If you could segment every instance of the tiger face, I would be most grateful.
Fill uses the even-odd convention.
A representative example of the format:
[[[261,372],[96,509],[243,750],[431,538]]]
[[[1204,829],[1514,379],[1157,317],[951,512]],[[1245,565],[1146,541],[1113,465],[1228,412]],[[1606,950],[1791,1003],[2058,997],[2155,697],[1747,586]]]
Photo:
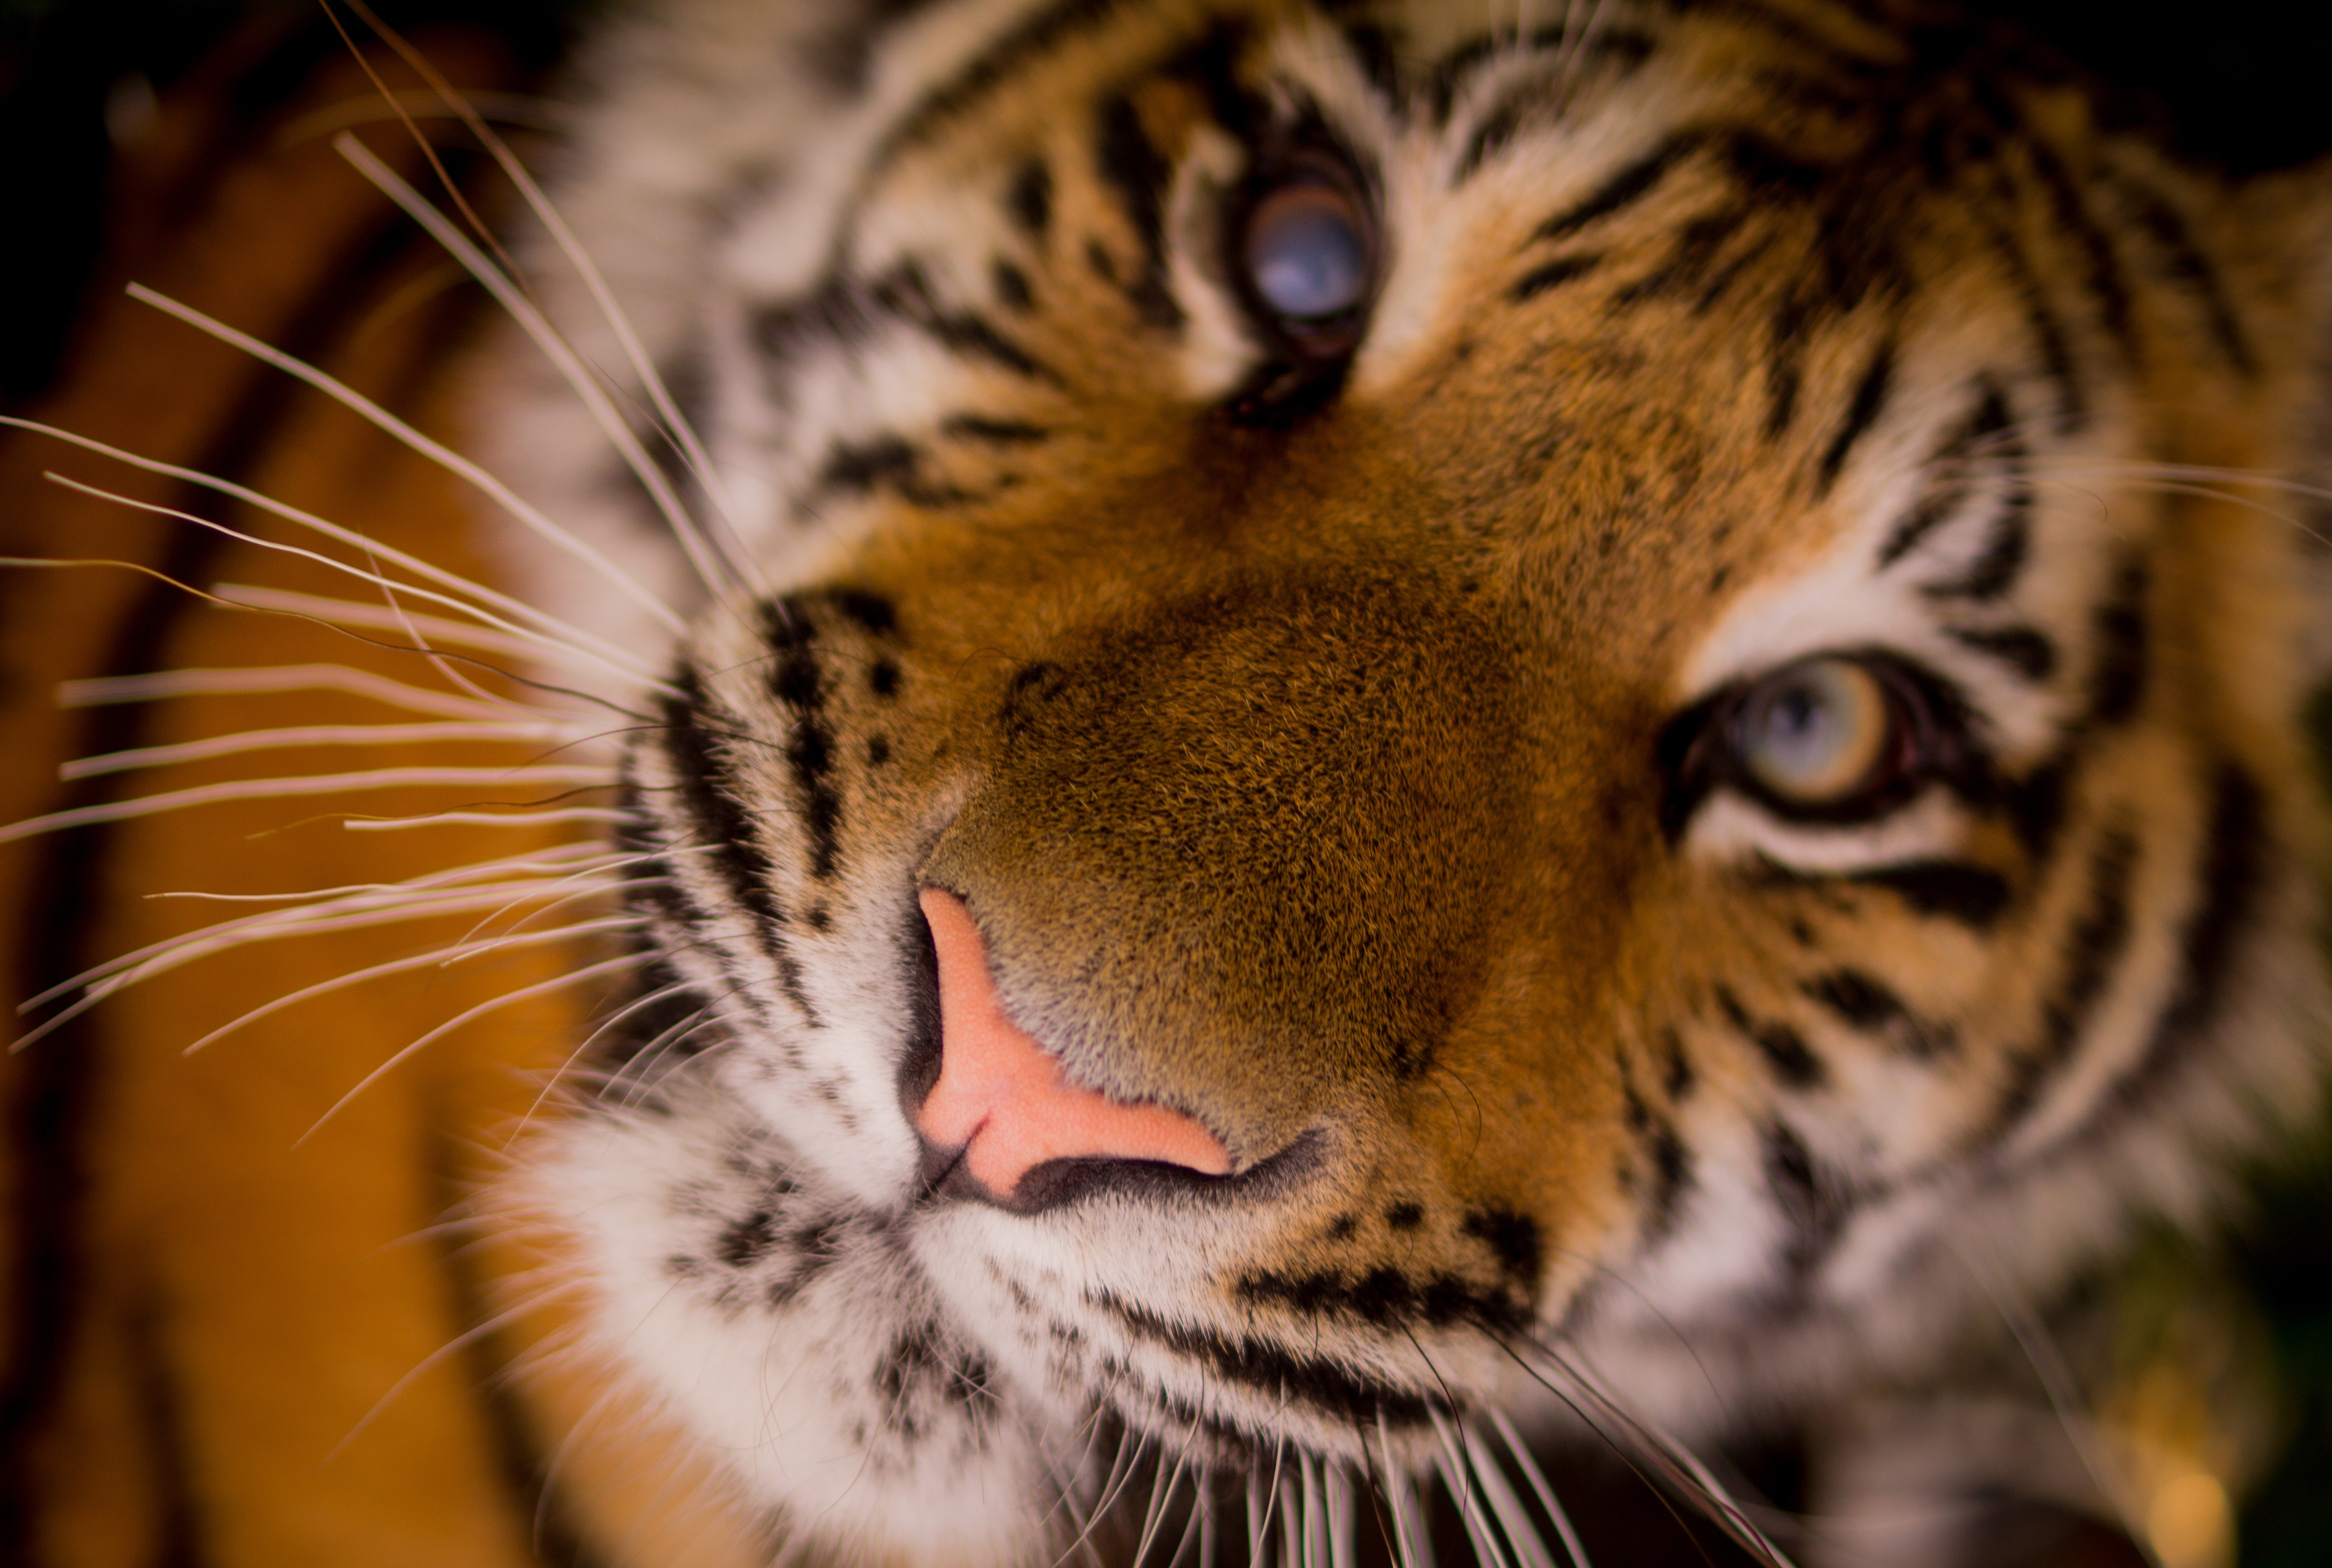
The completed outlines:
[[[601,1339],[769,1509],[825,1537],[917,1559],[1018,1562],[1049,1539],[1102,1417],[1190,1466],[1429,1464],[1468,1410],[1529,1407],[1559,1368],[1589,1365],[1632,1408],[1690,1426],[1716,1401],[1800,1395],[1939,1352],[1986,1270],[2042,1288],[2144,1209],[2200,1214],[2208,1155],[2311,1097],[2315,812],[2296,742],[2309,560],[2273,497],[2204,475],[2297,475],[2312,412],[2319,226],[2299,189],[2227,191],[2096,125],[2081,91],[1964,35],[1835,7],[1611,6],[1520,30],[1506,5],[949,5],[862,28],[705,0],[616,28],[566,201],[707,436],[710,579],[626,756],[621,837],[658,961],[603,1094],[548,1140],[524,1184],[578,1246]],[[697,593],[570,434],[565,397],[518,387],[503,425],[512,462],[662,596]]]

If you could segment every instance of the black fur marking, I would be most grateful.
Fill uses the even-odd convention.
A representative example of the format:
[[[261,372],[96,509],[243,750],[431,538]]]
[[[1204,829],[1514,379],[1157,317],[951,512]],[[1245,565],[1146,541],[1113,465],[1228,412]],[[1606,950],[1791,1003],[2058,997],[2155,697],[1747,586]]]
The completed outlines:
[[[1913,1013],[1892,989],[1865,971],[1844,967],[1806,980],[1801,990],[1859,1032],[1879,1036],[1915,1059],[1927,1062],[1948,1053],[1956,1046],[1955,1033],[1950,1028]]]
[[[1518,281],[1509,291],[1508,299],[1515,303],[1523,303],[1543,293],[1589,274],[1595,270],[1603,258],[1598,253],[1562,258],[1534,269]]]
[[[1008,734],[1024,734],[1035,722],[1035,711],[1065,691],[1070,679],[1066,669],[1050,661],[1038,661],[1022,667],[1011,678],[999,708],[999,721]]]
[[[1657,1114],[1646,1104],[1632,1081],[1622,1080],[1627,1124],[1651,1171],[1650,1190],[1645,1195],[1639,1229],[1639,1244],[1649,1247],[1667,1238],[1673,1231],[1681,1200],[1693,1181],[1693,1162],[1673,1121]],[[1623,1184],[1632,1186],[1632,1169],[1623,1171]]]
[[[2089,684],[2089,718],[2098,725],[2117,725],[2133,718],[2144,699],[2151,664],[2146,613],[2151,578],[2144,562],[2132,559],[2118,565],[2111,590],[2095,612],[2097,647]]]
[[[2065,938],[2062,972],[2053,993],[2041,1005],[2041,1037],[2033,1047],[2011,1057],[2009,1076],[1993,1114],[1988,1143],[2004,1138],[2035,1104],[2050,1081],[2070,1061],[2115,970],[2127,951],[2134,929],[2130,894],[2138,846],[2127,831],[2117,829],[2105,834],[2092,858],[2088,900]]]
[[[1024,421],[995,418],[968,414],[950,416],[939,427],[944,435],[998,446],[1022,446],[1044,444],[1050,439],[1050,433],[1042,427]]]
[[[1702,129],[1674,134],[1644,157],[1613,173],[1589,196],[1568,209],[1542,222],[1533,233],[1534,242],[1560,238],[1621,211],[1648,196],[1677,167],[1710,145],[1712,133]]]
[[[1696,1085],[1696,1075],[1679,1032],[1672,1028],[1664,1028],[1660,1032],[1662,1054],[1662,1085],[1671,1104],[1679,1104],[1690,1095]]]
[[[2199,858],[2200,895],[2181,935],[2182,958],[2178,983],[2136,1065],[2092,1114],[2085,1136],[2094,1139],[2149,1105],[2173,1083],[2217,1016],[2231,977],[2251,929],[2261,882],[2268,875],[2269,824],[2266,796],[2255,778],[2232,763],[2222,766],[2214,783],[2209,827]],[[2062,1146],[2067,1153],[2082,1146],[2078,1138]]]
[[[784,754],[801,801],[802,824],[809,838],[811,875],[821,881],[833,877],[838,862],[842,801],[833,781],[836,748],[833,733],[819,719],[826,699],[825,681],[817,664],[808,600],[799,598],[786,604],[772,603],[764,607],[763,632],[775,655],[768,688],[796,717]],[[879,597],[844,590],[827,598],[846,614],[865,625],[867,617],[887,630],[890,605]]]
[[[1995,923],[2010,902],[2011,889],[2005,878],[1991,868],[1970,862],[1930,859],[1853,874],[1845,879],[1852,884],[1883,888],[1899,896],[1919,914],[1952,919],[1978,931],[1986,931]]]
[[[2141,227],[2163,254],[2165,272],[2201,303],[2209,328],[2229,364],[2246,378],[2257,377],[2258,361],[2232,303],[2222,273],[2196,241],[2184,218],[2161,192],[2124,174],[2115,182],[2133,207]]]
[[[1836,1173],[1817,1163],[1801,1137],[1789,1126],[1776,1122],[1763,1130],[1763,1166],[1770,1192],[1792,1235],[1784,1248],[1785,1286],[1791,1294],[1802,1294],[1843,1235],[1855,1206],[1850,1192]]]
[[[869,690],[876,696],[886,700],[895,697],[901,679],[901,670],[894,661],[885,658],[879,658],[869,666],[868,674]]]
[[[884,488],[914,506],[935,509],[961,505],[976,498],[973,493],[955,485],[932,481],[926,471],[928,454],[918,445],[893,434],[861,442],[836,441],[828,450],[827,459],[816,481],[814,493],[836,492],[863,496]]]
[[[779,1237],[770,1210],[757,1209],[723,1229],[714,1245],[714,1256],[731,1270],[748,1268],[760,1261],[778,1244]]]
[[[2056,213],[2058,232],[2073,235],[2083,253],[2089,292],[2109,333],[2129,359],[2136,359],[2139,349],[2127,281],[2110,234],[2089,209],[2054,148],[2038,136],[2023,143]]]
[[[1947,627],[1948,635],[1964,645],[1998,659],[2032,684],[2044,684],[2057,668],[2058,655],[2055,645],[2046,635],[2029,626],[2020,625],[1996,628]]]
[[[2089,413],[2088,395],[2066,332],[2050,302],[2047,290],[2017,237],[2003,224],[1983,215],[1981,203],[1975,209],[1985,223],[1992,244],[2007,266],[2028,324],[2050,379],[2058,390],[2058,429],[2063,433],[2077,433],[2087,425]],[[2001,185],[1998,195],[2011,211],[2017,205],[2014,193]]]
[[[1042,240],[1049,229],[1052,215],[1053,183],[1049,167],[1040,158],[1031,158],[1017,167],[1006,194],[1006,207],[1017,226],[1032,239]]]
[[[1034,305],[1034,292],[1027,274],[1022,269],[1007,260],[998,258],[991,262],[990,272],[991,287],[999,302],[1017,314],[1027,314]]]
[[[1510,1279],[1524,1293],[1535,1293],[1544,1264],[1544,1240],[1538,1222],[1531,1217],[1497,1206],[1476,1209],[1467,1214],[1461,1226],[1465,1233],[1484,1242]]]
[[[1980,603],[1994,600],[2007,593],[2019,578],[2029,559],[2031,537],[2030,516],[2032,496],[2031,486],[2021,480],[2013,481],[1983,552],[1959,579],[1925,586],[1922,590],[1929,598],[1964,599]]]
[[[897,624],[895,604],[886,596],[860,588],[840,588],[828,590],[823,597],[845,617],[870,634],[879,637],[888,636],[895,632]]]
[[[946,348],[1030,379],[1060,385],[1063,378],[976,312],[941,308],[920,269],[909,263],[875,282],[868,293],[873,302],[890,315],[912,324]]]
[[[1826,1065],[1811,1051],[1797,1028],[1781,1021],[1756,1018],[1748,1013],[1730,988],[1720,984],[1714,989],[1716,1001],[1735,1030],[1758,1048],[1785,1087],[1809,1091],[1824,1086],[1830,1077]]]
[[[1869,361],[1857,387],[1845,418],[1821,457],[1816,486],[1816,496],[1826,495],[1834,485],[1854,445],[1875,425],[1883,413],[1890,388],[1896,360],[1896,347],[1890,339],[1883,341]]]
[[[1422,1206],[1413,1201],[1404,1200],[1394,1203],[1387,1209],[1385,1216],[1388,1226],[1394,1230],[1411,1230],[1420,1226],[1425,1217],[1425,1211]]]
[[[940,80],[918,102],[900,116],[877,153],[867,162],[862,181],[870,184],[901,154],[916,147],[943,122],[989,92],[1009,82],[1027,61],[1066,42],[1070,36],[1111,19],[1118,11],[1117,0],[1058,0],[1034,12],[1009,31],[999,35],[952,75]]]
[[[1928,533],[1947,520],[1967,496],[1967,476],[1960,471],[1970,462],[1994,456],[1993,447],[2011,428],[2011,413],[2004,395],[1987,380],[1980,382],[1974,407],[1955,431],[1943,441],[1928,463],[1945,471],[1943,482],[1897,524],[1877,556],[1877,565],[1884,570],[1915,549]],[[2012,460],[2018,454],[2013,449],[2005,454]]]
[[[1763,432],[1768,441],[1778,441],[1792,425],[1802,387],[1804,345],[1809,312],[1798,282],[1787,284],[1771,319],[1771,346],[1767,360],[1768,407]]]
[[[1680,227],[1668,256],[1655,271],[1629,283],[1615,294],[1615,303],[1629,305],[1691,290],[1706,295],[1710,283],[1709,270],[1727,242],[1739,231],[1749,215],[1747,208],[1735,206],[1692,220]],[[1705,302],[1696,308],[1705,310]]]
[[[865,755],[869,767],[879,767],[888,764],[892,756],[892,748],[887,737],[879,734],[869,737],[865,744]]]
[[[1508,1331],[1522,1329],[1530,1322],[1527,1304],[1442,1271],[1417,1280],[1392,1267],[1380,1266],[1354,1279],[1334,1273],[1291,1275],[1267,1270],[1242,1276],[1234,1287],[1241,1301],[1277,1305],[1309,1318],[1357,1319],[1377,1328],[1425,1326],[1441,1328],[1469,1323]]]
[[[733,900],[756,918],[766,944],[778,951],[784,917],[774,893],[775,867],[749,813],[738,797],[720,742],[700,721],[709,713],[722,731],[736,728],[722,721],[693,665],[683,665],[674,676],[674,693],[663,699],[663,745],[680,785],[680,797],[698,841],[716,847],[714,857]]]
[[[1094,155],[1097,170],[1115,190],[1143,252],[1142,270],[1125,292],[1146,324],[1166,331],[1179,330],[1185,317],[1167,285],[1161,204],[1173,168],[1149,139],[1133,103],[1122,97],[1107,100],[1099,110]]]
[[[1104,1292],[1088,1299],[1117,1318],[1131,1334],[1202,1364],[1222,1380],[1278,1398],[1300,1401],[1360,1427],[1381,1420],[1396,1428],[1419,1428],[1429,1423],[1437,1407],[1421,1395],[1328,1360],[1297,1355],[1278,1346],[1245,1335],[1234,1338],[1164,1318]]]

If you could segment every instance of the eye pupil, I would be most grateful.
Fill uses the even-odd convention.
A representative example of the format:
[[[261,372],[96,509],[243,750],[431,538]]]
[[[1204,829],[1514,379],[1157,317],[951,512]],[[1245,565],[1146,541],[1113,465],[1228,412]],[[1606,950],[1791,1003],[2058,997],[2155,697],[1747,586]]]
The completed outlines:
[[[1795,804],[1812,806],[1835,803],[1879,786],[1898,748],[1897,712],[1883,681],[1865,665],[1849,659],[1827,657],[1803,661],[1766,677],[1751,689],[1739,712],[1735,745],[1752,779],[1773,794]]]
[[[1333,186],[1305,182],[1284,186],[1266,196],[1257,206],[1249,220],[1244,256],[1251,285],[1259,300],[1276,315],[1297,324],[1329,320],[1358,308],[1366,300],[1371,263],[1368,237],[1351,198]]]

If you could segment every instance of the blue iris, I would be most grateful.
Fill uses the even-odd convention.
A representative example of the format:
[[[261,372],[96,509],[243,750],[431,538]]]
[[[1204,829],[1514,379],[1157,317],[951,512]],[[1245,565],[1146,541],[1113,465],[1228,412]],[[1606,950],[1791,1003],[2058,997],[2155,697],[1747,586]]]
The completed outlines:
[[[1277,314],[1295,320],[1320,320],[1351,311],[1363,302],[1369,282],[1369,244],[1347,196],[1325,186],[1295,186],[1274,193],[1258,205],[1250,224],[1246,249],[1251,281],[1257,296]]]

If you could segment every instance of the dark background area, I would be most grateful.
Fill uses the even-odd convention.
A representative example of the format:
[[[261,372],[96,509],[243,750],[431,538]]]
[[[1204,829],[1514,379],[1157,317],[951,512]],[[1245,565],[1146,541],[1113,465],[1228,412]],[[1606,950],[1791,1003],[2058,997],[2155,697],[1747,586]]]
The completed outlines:
[[[106,246],[116,140],[161,91],[237,39],[261,39],[263,70],[236,85],[256,103],[272,101],[342,43],[313,0],[0,0],[0,410],[24,406],[50,385],[72,350],[73,329]],[[2241,175],[2287,167],[2332,152],[2332,10],[2246,2],[2215,7],[2088,0],[1988,0],[1985,14],[2030,29],[2046,47],[2116,86],[2127,114],[2157,120],[2185,155]],[[2319,1151],[2256,1177],[2252,1218],[2230,1241],[2199,1248],[2194,1265],[2239,1278],[2271,1327],[2299,1427],[2281,1468],[2251,1500],[2242,1520],[2243,1568],[2303,1568],[2332,1561],[2332,1158]],[[495,31],[530,68],[551,66],[591,0],[389,0],[378,8],[400,28],[451,20]],[[2128,1561],[2060,1545],[2039,1562]],[[2318,732],[2332,737],[2332,704],[2326,705]]]

